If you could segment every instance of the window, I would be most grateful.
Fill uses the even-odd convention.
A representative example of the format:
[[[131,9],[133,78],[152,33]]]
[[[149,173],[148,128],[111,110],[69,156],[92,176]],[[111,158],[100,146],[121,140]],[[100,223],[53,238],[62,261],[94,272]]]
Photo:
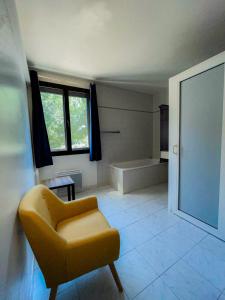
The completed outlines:
[[[43,82],[40,83],[41,96],[45,120],[49,141],[51,150],[53,155],[62,155],[80,153],[89,153],[89,147],[89,90],[77,88],[61,85]]]
[[[67,150],[66,143],[65,132],[64,109],[63,90],[49,89],[43,88],[41,91],[42,104],[43,106],[45,121],[47,129],[50,146],[51,150],[54,151]]]
[[[71,135],[71,139],[72,149],[87,148],[89,147],[88,132],[88,117],[87,113],[88,109],[87,99],[85,95],[74,93],[76,92],[69,92],[69,103],[70,119]]]

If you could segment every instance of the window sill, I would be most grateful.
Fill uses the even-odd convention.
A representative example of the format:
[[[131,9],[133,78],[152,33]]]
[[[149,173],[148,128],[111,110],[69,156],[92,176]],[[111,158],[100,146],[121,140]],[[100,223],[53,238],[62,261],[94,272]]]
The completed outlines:
[[[51,155],[54,156],[64,156],[69,155],[84,154],[90,153],[90,149],[89,148],[87,149],[80,149],[68,151],[69,150],[61,151],[57,151],[51,152]]]

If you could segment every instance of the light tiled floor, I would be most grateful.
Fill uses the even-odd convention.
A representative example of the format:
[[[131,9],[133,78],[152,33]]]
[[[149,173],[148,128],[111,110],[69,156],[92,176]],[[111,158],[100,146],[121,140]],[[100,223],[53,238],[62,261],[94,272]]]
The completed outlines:
[[[121,238],[121,254],[116,266],[124,288],[124,294],[119,294],[108,267],[101,268],[59,287],[57,299],[92,300],[125,300],[130,299],[145,300],[173,300],[177,299],[192,300],[211,300],[216,299],[225,300],[225,243],[208,234],[200,229],[172,214],[167,212],[167,185],[160,185],[123,195],[109,187],[100,188],[78,195],[81,197],[90,194],[97,194],[99,206],[111,225],[119,229]],[[33,300],[48,299],[49,291],[45,288],[44,281],[39,269],[35,267],[34,286],[34,295]]]

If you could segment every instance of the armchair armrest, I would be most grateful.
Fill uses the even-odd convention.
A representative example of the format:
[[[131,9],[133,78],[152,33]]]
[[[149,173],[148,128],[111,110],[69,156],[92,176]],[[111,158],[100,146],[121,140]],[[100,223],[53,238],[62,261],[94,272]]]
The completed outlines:
[[[79,249],[78,248],[86,246],[88,247],[91,245],[97,244],[100,242],[105,242],[108,240],[113,240],[113,242],[120,242],[120,238],[118,230],[110,227],[99,233],[93,234],[95,235],[91,234],[90,236],[85,236],[84,238],[80,238],[74,241],[70,242],[67,243],[67,249],[70,250],[74,251],[75,248]],[[118,245],[119,247],[119,243],[117,243]]]
[[[47,287],[51,287],[59,282],[63,282],[65,277],[66,271],[65,261],[66,259],[66,241],[61,237],[57,233],[51,225],[47,224],[43,218],[39,215],[31,211],[19,211],[19,215],[25,232],[33,251],[39,265],[44,275]]]
[[[98,205],[96,196],[87,196],[89,197],[82,198],[78,200],[75,200],[71,202],[63,202],[61,213],[61,220],[75,216],[86,212],[98,208]]]
[[[120,240],[119,232],[114,228],[108,228],[100,233],[86,237],[78,239],[75,241],[67,243],[67,265],[69,277],[75,274],[78,276],[83,274],[87,272],[111,263],[119,258]]]

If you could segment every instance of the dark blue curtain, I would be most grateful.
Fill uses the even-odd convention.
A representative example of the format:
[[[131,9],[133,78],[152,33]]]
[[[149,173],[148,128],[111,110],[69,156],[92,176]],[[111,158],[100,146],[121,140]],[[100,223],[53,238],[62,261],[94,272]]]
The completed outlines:
[[[102,159],[101,147],[100,130],[99,124],[98,107],[97,102],[96,85],[94,84],[90,84],[90,161],[98,161]]]
[[[47,132],[44,116],[41,98],[40,90],[39,86],[38,75],[36,71],[32,70],[30,73],[31,84],[32,94],[32,125],[33,143],[35,163],[36,167],[39,168],[50,165],[53,165],[53,162],[51,154],[49,142]]]

